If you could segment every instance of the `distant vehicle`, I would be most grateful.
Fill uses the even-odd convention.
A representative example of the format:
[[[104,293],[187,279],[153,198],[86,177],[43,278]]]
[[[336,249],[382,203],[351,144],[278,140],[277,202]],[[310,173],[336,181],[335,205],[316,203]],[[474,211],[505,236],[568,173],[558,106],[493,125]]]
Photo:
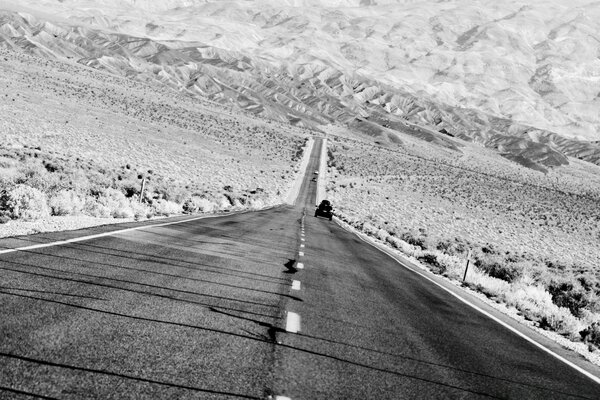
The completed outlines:
[[[331,222],[333,215],[333,208],[329,200],[322,200],[320,204],[317,207],[315,211],[315,217],[322,216],[328,218]]]

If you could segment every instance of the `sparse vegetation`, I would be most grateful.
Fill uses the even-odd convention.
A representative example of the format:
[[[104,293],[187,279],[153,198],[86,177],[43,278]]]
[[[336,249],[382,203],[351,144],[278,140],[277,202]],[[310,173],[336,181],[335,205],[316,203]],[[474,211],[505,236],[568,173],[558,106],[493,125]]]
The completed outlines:
[[[349,224],[426,265],[435,273],[462,281],[468,250],[472,251],[471,264],[465,285],[509,306],[514,307],[526,318],[535,322],[540,328],[552,330],[573,340],[580,340],[583,335],[592,348],[600,343],[596,336],[600,319],[600,265],[595,264],[600,257],[600,180],[597,167],[590,164],[583,165],[577,161],[546,174],[524,169],[474,145],[467,145],[459,151],[426,146],[403,135],[401,144],[388,148],[349,138],[333,139],[328,151],[328,196],[336,205],[337,216]]]
[[[281,202],[281,197],[292,185],[306,140],[306,130],[243,115],[224,114],[213,105],[161,87],[148,85],[74,65],[0,48],[5,61],[0,68],[0,88],[16,100],[5,108],[0,126],[4,135],[0,148],[0,222],[48,217],[81,215],[105,218],[141,218],[178,213],[214,212],[225,209],[258,208]],[[147,184],[140,203],[142,179]]]

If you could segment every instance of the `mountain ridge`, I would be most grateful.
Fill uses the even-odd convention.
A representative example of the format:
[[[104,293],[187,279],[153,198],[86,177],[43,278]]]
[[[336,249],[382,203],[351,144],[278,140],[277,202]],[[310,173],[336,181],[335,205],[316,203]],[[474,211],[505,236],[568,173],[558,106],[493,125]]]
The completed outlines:
[[[475,108],[444,103],[430,94],[409,86],[399,86],[379,81],[358,69],[350,72],[343,64],[353,60],[360,63],[360,54],[356,57],[356,43],[348,42],[339,51],[347,51],[347,56],[337,64],[318,56],[318,49],[311,53],[303,50],[297,40],[272,35],[255,42],[270,48],[279,40],[284,46],[270,52],[232,50],[200,41],[187,41],[177,37],[168,40],[152,39],[152,35],[138,36],[91,27],[78,26],[72,18],[72,25],[39,20],[22,14],[4,13],[0,23],[0,45],[18,47],[42,56],[71,58],[82,64],[142,80],[154,80],[196,96],[201,96],[229,107],[242,109],[262,116],[316,129],[323,124],[340,123],[372,135],[375,130],[383,143],[393,143],[394,131],[411,132],[436,143],[445,143],[453,137],[476,142],[505,154],[508,158],[542,171],[568,162],[565,156],[576,157],[596,164],[600,163],[600,147],[592,141],[574,139],[550,130]],[[547,77],[555,73],[555,66],[538,67],[528,84],[546,96],[564,100]],[[299,16],[272,12],[272,18],[259,21],[255,18],[268,15],[258,11],[251,20],[264,25],[248,36],[290,23]],[[489,100],[503,103],[521,113],[527,113],[528,108],[519,101],[519,88],[508,88],[498,92],[502,96]],[[236,2],[225,14],[221,2],[184,2],[171,3],[203,5],[218,13],[217,20],[225,15],[238,15],[243,7]],[[456,41],[461,47],[478,45],[474,38],[492,30],[473,27]],[[366,30],[343,28],[348,19],[340,9],[321,10],[330,22],[336,18],[341,21],[337,26],[359,35]],[[441,69],[436,72],[443,88],[456,71]],[[212,42],[223,44],[224,33],[217,34]],[[356,18],[350,25],[360,26],[365,19]],[[530,8],[520,8],[515,14],[530,12]],[[154,31],[162,26],[157,24],[147,29]],[[389,40],[394,39],[392,29],[388,33]],[[591,78],[595,77],[593,68],[588,71]],[[560,35],[559,28],[551,35]],[[136,2],[121,2],[136,6]],[[113,5],[119,2],[104,1]],[[116,21],[113,16],[106,21]],[[180,14],[186,10],[173,11]]]

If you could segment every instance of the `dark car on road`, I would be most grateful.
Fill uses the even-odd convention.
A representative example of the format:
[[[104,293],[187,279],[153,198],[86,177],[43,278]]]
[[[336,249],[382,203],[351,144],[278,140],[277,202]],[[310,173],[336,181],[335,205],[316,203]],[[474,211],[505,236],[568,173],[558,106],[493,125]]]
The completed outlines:
[[[320,204],[317,207],[315,211],[315,217],[322,216],[328,218],[331,222],[333,215],[333,208],[329,200],[322,200]]]

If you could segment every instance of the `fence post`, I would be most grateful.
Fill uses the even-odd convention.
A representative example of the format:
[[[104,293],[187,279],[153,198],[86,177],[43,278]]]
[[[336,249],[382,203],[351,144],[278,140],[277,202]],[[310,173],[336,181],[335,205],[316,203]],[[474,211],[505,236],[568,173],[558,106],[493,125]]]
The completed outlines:
[[[471,255],[471,250],[468,251],[468,252],[466,265],[464,274],[463,279],[463,283],[466,279],[466,278],[470,261]]]
[[[144,177],[142,180],[140,195],[139,199],[139,203],[141,203],[143,198],[145,187],[146,182],[146,178]]]

